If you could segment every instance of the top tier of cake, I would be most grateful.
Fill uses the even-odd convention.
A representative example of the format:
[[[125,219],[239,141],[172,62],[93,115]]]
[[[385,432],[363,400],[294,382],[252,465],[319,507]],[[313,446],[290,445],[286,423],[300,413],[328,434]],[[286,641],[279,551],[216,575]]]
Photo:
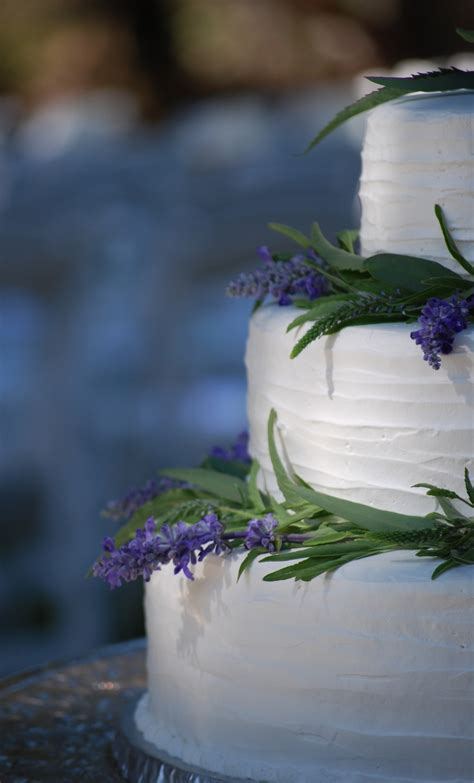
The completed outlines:
[[[461,268],[448,254],[434,211],[434,204],[439,203],[444,210],[448,223],[461,252],[470,260],[474,260],[474,92],[459,91],[452,93],[413,95],[379,107],[369,115],[362,157],[362,170],[359,193],[362,207],[361,237],[361,253],[366,257],[382,251],[432,258],[459,272]]]

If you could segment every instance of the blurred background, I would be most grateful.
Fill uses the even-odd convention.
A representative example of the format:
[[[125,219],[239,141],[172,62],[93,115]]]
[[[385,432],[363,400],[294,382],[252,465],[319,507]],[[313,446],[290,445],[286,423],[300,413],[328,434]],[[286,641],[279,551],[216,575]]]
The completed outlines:
[[[363,120],[352,121],[308,156],[298,156],[318,129],[338,109],[371,88],[361,75],[392,70],[405,75],[441,62],[474,68],[453,28],[474,26],[471,0],[69,0],[1,0],[0,13],[0,675],[143,633],[140,584],[115,592],[83,576],[112,526],[99,515],[106,502],[154,475],[158,467],[196,463],[213,444],[228,444],[245,425],[245,379],[243,359],[250,302],[226,300],[223,289],[231,276],[256,266],[255,248],[261,244],[282,248],[265,226],[272,219],[304,229],[316,218],[328,234],[358,224],[357,187]]]

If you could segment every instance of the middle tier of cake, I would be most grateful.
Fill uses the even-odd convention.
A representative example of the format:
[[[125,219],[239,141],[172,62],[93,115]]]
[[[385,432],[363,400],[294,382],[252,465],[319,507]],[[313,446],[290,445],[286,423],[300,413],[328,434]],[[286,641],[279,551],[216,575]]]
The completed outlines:
[[[291,349],[309,325],[287,333],[287,327],[299,312],[295,308],[270,305],[261,308],[252,316],[246,355],[248,379],[248,411],[251,453],[262,466],[262,482],[273,493],[277,488],[268,452],[267,421],[271,408],[276,409],[282,450],[293,470],[314,487],[336,496],[402,513],[421,514],[434,510],[436,502],[413,484],[423,482],[445,487],[464,493],[464,467],[474,469],[474,327],[457,335],[453,353],[442,357],[442,368],[436,372],[423,359],[422,352],[410,337],[413,326],[403,323],[352,327],[313,342],[295,359],[290,358]]]

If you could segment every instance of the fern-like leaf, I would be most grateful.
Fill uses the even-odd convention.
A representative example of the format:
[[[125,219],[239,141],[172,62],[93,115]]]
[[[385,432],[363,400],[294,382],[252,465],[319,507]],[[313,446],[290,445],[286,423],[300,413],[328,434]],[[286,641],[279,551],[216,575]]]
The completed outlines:
[[[386,88],[403,90],[404,95],[415,92],[442,92],[474,88],[474,71],[467,71],[461,70],[455,67],[448,67],[446,68],[440,68],[434,71],[414,74],[409,77],[395,77],[385,76],[368,77],[369,81]]]
[[[312,342],[324,335],[328,335],[338,331],[346,326],[373,322],[394,321],[405,320],[402,305],[379,297],[375,298],[362,297],[353,301],[322,318],[318,319],[296,344],[291,353],[291,358],[295,358]]]
[[[354,103],[346,107],[341,111],[337,113],[333,119],[322,129],[310,143],[305,152],[309,152],[327,136],[351,118],[374,108],[377,106],[395,99],[404,94],[402,90],[398,88],[382,88],[362,97]]]
[[[416,92],[451,91],[461,89],[474,89],[474,71],[464,71],[454,68],[443,68],[435,71],[422,74],[416,74],[407,78],[385,77],[368,77],[370,81],[382,85],[380,89],[368,94],[339,112],[316,136],[307,147],[306,152],[310,151],[327,136],[351,118],[404,95]]]

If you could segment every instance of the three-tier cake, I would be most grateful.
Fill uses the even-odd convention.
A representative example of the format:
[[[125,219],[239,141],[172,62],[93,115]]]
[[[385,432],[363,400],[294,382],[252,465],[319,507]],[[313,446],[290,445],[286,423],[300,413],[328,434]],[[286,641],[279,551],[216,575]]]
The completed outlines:
[[[450,570],[434,583],[430,578],[434,564],[401,550],[359,560],[307,582],[263,582],[269,564],[254,566],[236,582],[241,555],[210,556],[196,566],[193,583],[167,569],[153,575],[145,590],[148,645],[148,692],[137,708],[136,725],[158,751],[224,778],[270,783],[467,783],[474,778],[473,604],[474,578],[469,565]],[[251,454],[260,462],[262,487],[279,494],[266,442],[269,410],[277,410],[280,447],[285,459],[308,484],[327,493],[391,511],[426,514],[436,506],[415,483],[437,484],[462,492],[462,470],[474,464],[474,327],[464,330],[436,373],[422,360],[407,323],[384,323],[350,327],[312,343],[297,359],[289,359],[299,331],[286,332],[296,309],[269,305],[252,315],[246,355]],[[366,256],[380,251],[425,256],[453,268],[432,208],[438,202],[450,219],[453,235],[466,258],[474,261],[474,92],[413,95],[375,109],[369,117],[364,146],[360,194],[362,208],[361,251]]]

